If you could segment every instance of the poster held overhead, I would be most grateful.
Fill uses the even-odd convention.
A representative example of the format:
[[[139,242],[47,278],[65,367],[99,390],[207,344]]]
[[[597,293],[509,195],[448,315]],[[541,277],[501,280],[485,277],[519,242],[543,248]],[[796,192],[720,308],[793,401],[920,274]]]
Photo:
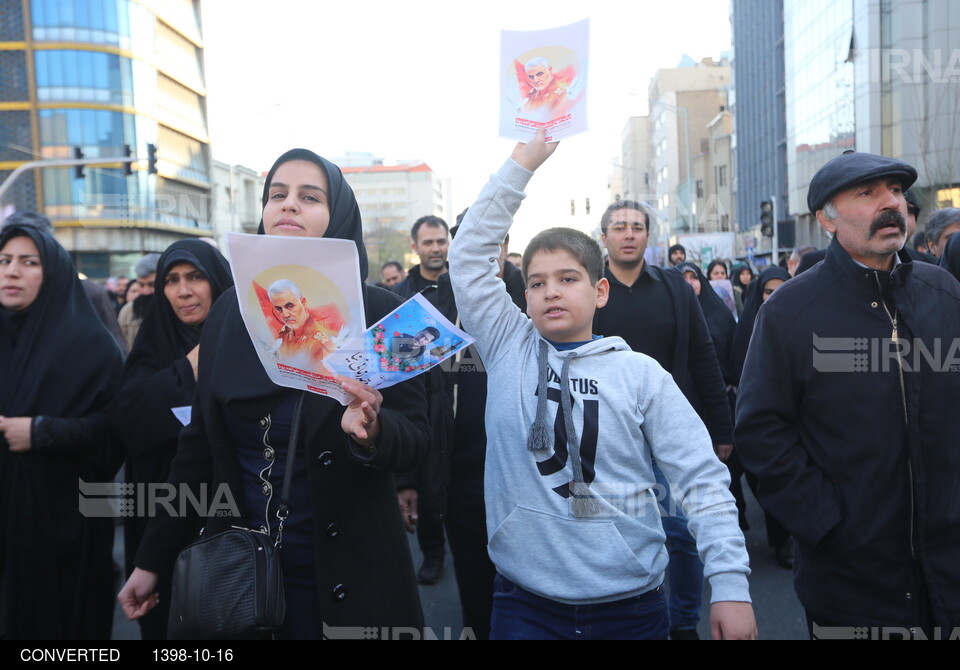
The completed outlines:
[[[585,19],[574,24],[541,31],[501,31],[500,79],[501,83],[500,137],[525,141],[533,137],[539,128],[545,127],[550,141],[563,139],[587,130],[586,98],[588,62],[589,20]]]

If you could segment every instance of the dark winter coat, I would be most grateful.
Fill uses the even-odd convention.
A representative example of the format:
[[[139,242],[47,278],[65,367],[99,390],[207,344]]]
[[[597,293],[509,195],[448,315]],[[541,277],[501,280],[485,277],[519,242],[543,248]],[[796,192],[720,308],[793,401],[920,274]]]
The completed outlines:
[[[912,261],[906,252],[899,252],[900,263],[891,274],[861,268],[834,240],[823,263],[783,285],[760,309],[741,380],[737,410],[736,445],[745,466],[759,477],[759,500],[796,539],[796,588],[802,604],[810,612],[842,625],[913,625],[924,620],[920,594],[928,595],[936,626],[960,626],[960,435],[952,421],[960,394],[960,350],[953,348],[960,339],[960,284],[937,266]],[[880,356],[881,346],[891,352],[892,317],[897,318],[897,338],[908,341],[902,376],[896,355]],[[921,343],[929,352],[941,351],[934,365],[916,353]]]
[[[307,393],[303,406],[299,457],[306,457],[313,515],[316,574],[322,621],[329,626],[422,627],[422,613],[406,536],[402,525],[392,472],[413,469],[430,447],[422,380],[415,378],[383,390],[380,414],[381,432],[372,455],[345,435],[339,425],[344,408],[331,399]],[[291,390],[277,387],[275,395],[246,397],[230,381],[230,370],[242,369],[252,379],[247,383],[253,388],[270,384],[242,324],[235,292],[231,288],[217,301],[203,328],[197,396],[192,411],[192,422],[182,432],[177,455],[171,467],[170,481],[188,483],[199,494],[203,482],[212,493],[226,483],[237,505],[242,506],[241,475],[226,419],[258,425]],[[158,516],[148,527],[136,558],[136,566],[155,572],[170,564],[192,537],[192,524],[166,516]],[[396,308],[400,301],[382,289],[364,287],[365,318],[369,326]],[[205,535],[222,531],[239,522],[234,516],[213,516],[206,519]],[[223,333],[232,333],[237,346],[223,346]]]
[[[648,269],[664,282],[674,309],[677,334],[672,365],[669,371],[686,398],[697,412],[707,428],[714,444],[732,444],[732,421],[723,378],[711,335],[696,295],[679,272],[650,265]],[[595,313],[594,332],[601,335],[619,335],[622,331],[622,323],[642,319],[642,315],[629,313],[618,306],[618,297],[631,289],[617,280],[608,267],[605,275],[611,286],[607,305]]]

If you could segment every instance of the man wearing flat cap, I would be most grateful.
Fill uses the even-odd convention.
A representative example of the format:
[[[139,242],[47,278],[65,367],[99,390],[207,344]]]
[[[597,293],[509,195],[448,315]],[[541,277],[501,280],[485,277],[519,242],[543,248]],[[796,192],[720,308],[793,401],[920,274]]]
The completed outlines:
[[[936,266],[913,262],[905,251],[907,204],[903,194],[917,179],[917,171],[906,163],[871,154],[849,153],[833,158],[813,177],[808,194],[809,209],[834,237],[823,262],[784,284],[760,309],[744,367],[737,408],[735,442],[744,466],[759,477],[759,501],[796,538],[795,588],[806,611],[811,637],[935,636],[939,627],[945,639],[960,620],[960,433],[948,418],[960,407],[960,310],[960,283]]]

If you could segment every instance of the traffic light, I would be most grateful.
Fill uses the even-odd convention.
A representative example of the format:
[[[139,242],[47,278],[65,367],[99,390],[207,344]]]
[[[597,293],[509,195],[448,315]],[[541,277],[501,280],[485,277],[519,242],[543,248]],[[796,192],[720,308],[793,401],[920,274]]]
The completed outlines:
[[[132,166],[132,162],[124,162],[124,175],[129,176],[133,174]],[[124,156],[128,157],[132,157],[133,154],[131,145],[125,143],[124,148]]]
[[[761,212],[760,218],[761,226],[761,234],[766,237],[773,237],[773,203],[770,201],[763,201],[760,206]]]
[[[589,215],[591,210],[590,209],[590,199],[586,197],[585,206],[585,211],[586,215]]]
[[[575,200],[571,198],[570,205],[570,210],[571,216],[575,216]]]
[[[83,165],[75,165],[74,175],[76,179],[84,179],[85,174]],[[74,159],[84,159],[84,154],[80,146],[74,146]]]
[[[157,174],[157,146],[151,143],[147,143],[148,174]]]

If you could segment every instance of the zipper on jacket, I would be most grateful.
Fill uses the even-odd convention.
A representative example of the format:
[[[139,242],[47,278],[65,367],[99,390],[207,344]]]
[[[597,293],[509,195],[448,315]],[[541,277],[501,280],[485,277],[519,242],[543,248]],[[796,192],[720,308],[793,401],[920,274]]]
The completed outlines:
[[[898,364],[898,375],[905,427],[909,433],[908,405],[906,396],[904,374],[898,335],[898,317],[896,306],[892,316],[884,300],[882,287],[876,270],[874,274],[880,294],[880,301],[892,325],[893,330],[891,340],[895,346]],[[909,434],[908,437],[907,463],[910,504],[909,538],[911,557],[916,560],[916,553],[914,545],[914,515],[915,511],[914,492],[914,480],[909,450]]]

